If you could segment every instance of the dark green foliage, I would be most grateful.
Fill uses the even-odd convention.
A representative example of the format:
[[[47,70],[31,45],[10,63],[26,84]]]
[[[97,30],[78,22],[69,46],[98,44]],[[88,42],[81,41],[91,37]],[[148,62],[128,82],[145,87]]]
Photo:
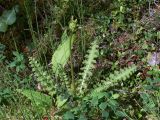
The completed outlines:
[[[15,56],[13,60],[9,65],[10,68],[14,68],[15,67],[16,68],[16,72],[19,72],[24,70],[25,68],[25,62],[23,54],[17,53],[19,52],[14,51],[13,54]]]
[[[160,2],[156,0],[49,0],[45,1],[41,0],[16,0],[18,1],[5,0],[11,2],[5,5],[5,1],[1,1],[0,10],[1,15],[0,20],[0,39],[3,43],[0,43],[0,119],[31,119],[35,120],[39,119],[62,120],[119,120],[123,119],[132,120],[142,119],[153,120],[160,120],[159,108],[160,96],[160,71],[159,64],[160,54],[159,50],[160,46],[160,31],[159,6]],[[19,4],[19,8],[15,5]],[[7,55],[11,52],[11,56]],[[10,29],[7,29],[8,24]]]
[[[140,96],[142,100],[142,105],[143,105],[142,109],[142,113],[145,112],[146,112],[149,114],[145,116],[147,116],[147,117],[152,119],[155,120],[160,118],[159,116],[160,104],[159,106],[160,96],[160,91],[159,87],[160,79],[159,80],[160,76],[160,72],[159,69],[155,68],[154,68],[148,72],[151,75],[153,75],[153,78],[147,78],[147,84],[143,86],[144,90],[144,92],[140,94]]]
[[[0,91],[0,105],[6,105],[13,101],[14,101],[14,96],[15,98],[14,94],[10,88],[1,88]]]
[[[107,98],[109,97],[108,95],[103,93],[103,91],[105,91],[112,86],[116,85],[117,83],[130,77],[136,70],[136,66],[134,65],[130,67],[123,69],[125,70],[116,71],[107,78],[106,77],[106,81],[104,81],[95,88],[92,90],[91,88],[87,87],[90,83],[89,80],[91,79],[92,75],[92,69],[95,69],[94,64],[96,63],[95,58],[98,57],[98,39],[99,41],[98,37],[96,40],[92,42],[91,46],[85,58],[87,59],[83,61],[84,67],[82,68],[83,72],[81,74],[82,79],[78,80],[80,81],[75,81],[78,86],[75,90],[81,92],[79,93],[75,93],[73,97],[81,97],[83,98],[80,98],[75,101],[71,101],[72,103],[77,102],[78,102],[78,106],[81,106],[81,104],[88,103],[92,106],[92,104],[96,104],[94,106],[96,107],[97,105],[99,106],[99,110],[102,111],[102,115],[107,118],[107,114],[105,111],[107,107],[107,106],[112,109],[112,111],[116,113],[116,108],[118,107],[118,103],[113,99],[116,99],[120,96],[117,94],[112,95],[111,98]],[[60,89],[64,88],[70,93],[67,93],[71,95],[73,91],[70,91],[70,88],[66,86],[71,86],[72,89],[72,83],[68,81],[67,76],[66,76],[64,71],[60,71],[60,68],[57,73],[54,72],[56,76],[60,76],[61,82],[62,83],[58,90],[57,88],[56,88],[58,84],[56,86],[56,81],[53,81],[51,77],[48,72],[43,69],[45,68],[41,66],[35,59],[36,58],[30,58],[30,64],[32,68],[32,71],[35,72],[34,75],[35,76],[37,80],[51,96],[55,95],[57,96],[55,100],[55,106],[62,109],[69,109],[67,110],[69,111],[64,114],[64,119],[75,119],[74,115],[70,112],[69,113],[71,105],[65,103],[69,100],[67,96],[63,94],[61,90]],[[121,111],[117,111],[117,116],[122,117],[127,116],[126,114]],[[61,44],[55,52],[56,53],[62,54],[62,52],[60,48],[62,46]],[[78,110],[74,111],[74,114],[77,115],[76,112],[81,111],[81,108],[76,108],[77,107],[74,105],[71,106]],[[100,102],[99,104],[98,100],[103,98],[104,96],[104,99],[108,99],[108,102]],[[54,68],[56,64],[60,64],[62,62],[60,61],[57,63],[54,62],[53,66]],[[84,97],[84,93],[88,93],[86,97]],[[86,113],[90,108],[85,108],[83,109],[87,109]],[[100,99],[99,96],[97,99],[97,95],[101,95]],[[94,116],[88,116],[89,118],[91,117],[92,118]],[[30,98],[27,94],[26,97]],[[66,63],[67,58],[64,62]],[[55,54],[52,55],[55,56]],[[54,59],[51,60],[54,61]],[[108,114],[110,113],[109,111]],[[96,103],[97,100],[97,104]]]

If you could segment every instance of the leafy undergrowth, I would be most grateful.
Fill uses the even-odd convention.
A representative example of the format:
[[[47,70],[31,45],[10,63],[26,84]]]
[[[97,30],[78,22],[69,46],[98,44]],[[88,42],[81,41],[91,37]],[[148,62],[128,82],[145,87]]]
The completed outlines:
[[[20,27],[17,22],[20,18],[19,13],[23,4],[25,11],[25,15],[28,21],[27,28],[21,33],[19,33],[21,37],[13,36],[11,44],[15,46],[15,51],[11,51],[13,54],[12,58],[7,56],[9,44],[0,43],[0,118],[6,120],[6,119],[13,120],[28,120],[32,119],[47,120],[119,120],[160,120],[160,67],[160,34],[159,1],[155,0],[146,1],[146,0],[133,1],[115,0],[87,0],[48,0],[47,2],[39,1],[41,2],[24,1],[20,3],[18,1],[10,10],[6,10],[2,5],[3,10],[0,22],[0,36],[5,36],[12,33],[12,29],[7,29],[7,27]],[[24,39],[21,49],[17,44],[19,39]],[[13,24],[8,24],[9,20]],[[24,34],[29,34],[26,38]],[[29,3],[32,3],[31,8]],[[16,11],[14,8],[16,5]]]

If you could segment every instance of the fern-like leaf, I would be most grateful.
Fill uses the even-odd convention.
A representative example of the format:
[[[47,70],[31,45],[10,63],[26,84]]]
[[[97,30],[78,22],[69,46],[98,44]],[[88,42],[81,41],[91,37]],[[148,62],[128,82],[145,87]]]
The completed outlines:
[[[28,98],[30,100],[31,100],[32,103],[38,106],[48,107],[46,106],[50,107],[52,104],[52,100],[50,96],[44,94],[33,90],[21,89],[17,89],[17,93],[18,92],[22,94]]]
[[[92,75],[92,72],[91,71],[94,67],[95,62],[96,64],[95,58],[98,57],[98,49],[97,51],[98,45],[98,40],[95,40],[91,45],[90,49],[88,50],[88,54],[84,57],[87,59],[83,61],[84,67],[81,68],[83,71],[84,72],[79,74],[83,77],[80,79],[80,83],[79,90],[81,94],[84,92],[83,89],[86,90],[87,88],[87,84],[89,77],[93,76]]]
[[[44,66],[41,66],[39,62],[36,60],[35,59],[35,58],[30,57],[29,60],[30,60],[30,64],[32,68],[33,73],[34,71],[34,76],[36,77],[38,82],[42,85],[43,89],[48,92],[51,96],[55,94],[56,94],[56,83],[53,82],[55,81],[53,81],[51,76],[49,76],[51,75],[47,73],[43,67]]]
[[[131,66],[124,69],[119,70],[121,71],[116,71],[112,74],[110,74],[110,76],[97,87],[94,89],[92,93],[99,92],[106,90],[110,87],[117,85],[117,83],[123,80],[125,80],[129,78],[136,70],[137,67],[134,65]]]

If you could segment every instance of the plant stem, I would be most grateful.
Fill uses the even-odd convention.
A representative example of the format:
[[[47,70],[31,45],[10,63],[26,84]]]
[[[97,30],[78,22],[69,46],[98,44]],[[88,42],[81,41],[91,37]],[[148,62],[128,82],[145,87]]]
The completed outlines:
[[[74,39],[74,35],[71,35],[70,44],[70,53],[71,53],[70,57],[70,61],[71,73],[71,90],[74,96],[75,92],[75,87],[74,74],[73,64],[71,63],[73,63],[72,56],[72,49],[71,45],[72,43],[72,39]]]

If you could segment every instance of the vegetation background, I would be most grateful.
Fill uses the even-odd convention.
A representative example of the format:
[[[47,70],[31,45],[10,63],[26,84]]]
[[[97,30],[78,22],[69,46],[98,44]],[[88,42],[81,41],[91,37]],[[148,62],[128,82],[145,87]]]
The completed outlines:
[[[0,0],[0,119],[3,120],[160,120],[160,30],[160,0],[4,0]]]

